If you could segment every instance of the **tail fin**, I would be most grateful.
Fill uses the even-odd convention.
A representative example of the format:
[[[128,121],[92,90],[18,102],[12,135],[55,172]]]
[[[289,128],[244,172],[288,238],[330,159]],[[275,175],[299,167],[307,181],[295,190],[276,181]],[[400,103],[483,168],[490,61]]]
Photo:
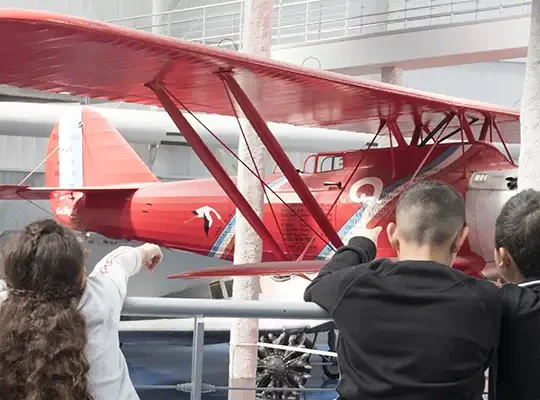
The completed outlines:
[[[158,182],[158,178],[154,175],[137,154],[115,128],[98,112],[86,106],[75,108],[60,119],[53,129],[48,143],[45,173],[45,182],[47,186],[67,188],[74,187],[101,186],[115,186],[125,184],[132,184]]]

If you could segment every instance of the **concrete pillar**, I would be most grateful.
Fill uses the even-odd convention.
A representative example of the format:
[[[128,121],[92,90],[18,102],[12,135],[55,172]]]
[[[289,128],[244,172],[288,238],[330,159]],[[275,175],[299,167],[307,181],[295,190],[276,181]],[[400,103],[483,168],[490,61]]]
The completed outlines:
[[[255,387],[257,361],[257,348],[253,346],[246,346],[241,344],[255,344],[258,340],[258,319],[233,319],[231,329],[230,346],[229,385],[233,387]],[[243,43],[242,51],[269,57],[271,52],[272,14],[273,0],[246,0],[244,6],[244,20]],[[260,262],[262,258],[262,241],[252,228],[237,210],[236,221],[234,263],[253,263]],[[239,164],[238,171],[238,188],[259,216],[262,217],[264,194],[259,180]],[[255,277],[234,278],[233,289],[233,298],[240,300],[257,300],[260,293],[260,286],[259,279]],[[265,167],[264,159],[265,149],[256,132],[246,122],[245,129],[248,143],[256,165],[262,175],[264,175]],[[247,147],[241,134],[239,136],[239,157],[254,170],[254,166]],[[255,393],[249,391],[231,390],[228,395],[230,400],[251,400],[255,398]],[[257,90],[257,81],[244,76],[241,82],[249,97],[253,97]]]
[[[528,59],[526,69],[524,87],[521,103],[521,143],[519,160],[518,183],[519,190],[531,188],[536,190],[540,190],[540,164],[538,153],[540,146],[540,0],[532,0],[530,36],[528,51]]]
[[[381,70],[381,81],[385,83],[388,83],[400,86],[403,86],[403,70],[399,68],[393,67],[383,67]]]
[[[171,7],[172,7],[171,0],[152,0],[152,33],[162,35],[169,35],[167,23],[168,19],[167,14],[161,15],[154,15],[161,13],[170,11]]]
[[[167,24],[168,18],[167,14],[157,15],[158,14],[170,11],[171,4],[171,0],[152,0],[152,26],[151,30],[153,34],[162,35],[168,35],[169,33],[168,25]],[[150,106],[150,109],[154,111],[159,110],[159,107],[155,106]]]

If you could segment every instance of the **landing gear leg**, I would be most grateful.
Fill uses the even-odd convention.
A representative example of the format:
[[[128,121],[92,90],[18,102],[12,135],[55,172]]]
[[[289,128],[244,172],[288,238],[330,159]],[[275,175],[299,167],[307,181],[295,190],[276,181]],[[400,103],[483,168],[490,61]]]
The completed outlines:
[[[259,388],[291,388],[291,391],[262,391],[257,394],[257,399],[282,400],[294,400],[299,399],[300,393],[294,388],[303,388],[307,381],[311,376],[311,366],[309,363],[310,354],[296,351],[259,347],[258,352],[258,362],[256,383]],[[259,339],[262,343],[266,343],[303,348],[313,348],[313,342],[306,338],[305,334],[293,334],[284,332],[278,337],[272,334],[263,336]]]

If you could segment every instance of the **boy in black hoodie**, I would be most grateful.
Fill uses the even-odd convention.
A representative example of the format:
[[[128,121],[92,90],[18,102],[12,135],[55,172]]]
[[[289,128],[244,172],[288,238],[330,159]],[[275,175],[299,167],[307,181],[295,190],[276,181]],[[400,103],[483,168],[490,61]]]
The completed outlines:
[[[341,377],[337,390],[342,400],[456,400],[481,400],[485,382],[485,373],[495,352],[498,340],[501,314],[501,300],[495,285],[468,276],[450,267],[467,236],[469,230],[465,225],[465,206],[463,198],[451,187],[441,182],[423,181],[413,186],[402,195],[396,210],[396,222],[388,225],[387,232],[391,245],[398,251],[399,261],[394,263],[388,259],[376,259],[376,244],[368,237],[353,237],[347,246],[338,249],[332,260],[321,269],[317,277],[307,288],[304,297],[305,301],[315,302],[330,313],[340,331],[337,351]]]
[[[498,369],[492,368],[491,373],[496,373],[496,391],[490,391],[490,399],[505,400],[540,400],[540,385],[538,381],[538,373],[540,369],[540,198],[540,192],[533,190],[525,190],[513,196],[503,207],[496,221],[495,242],[495,259],[501,276],[509,283],[502,286],[503,311],[499,352]]]

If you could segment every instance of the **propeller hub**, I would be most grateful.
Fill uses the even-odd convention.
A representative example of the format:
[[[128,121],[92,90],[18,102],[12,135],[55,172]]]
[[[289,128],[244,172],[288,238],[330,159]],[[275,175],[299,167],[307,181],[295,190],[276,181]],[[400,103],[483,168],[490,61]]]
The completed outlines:
[[[266,361],[266,366],[269,372],[273,375],[277,377],[278,376],[284,376],[287,371],[287,368],[284,361],[282,357],[279,357],[275,356],[273,357],[269,357]]]

